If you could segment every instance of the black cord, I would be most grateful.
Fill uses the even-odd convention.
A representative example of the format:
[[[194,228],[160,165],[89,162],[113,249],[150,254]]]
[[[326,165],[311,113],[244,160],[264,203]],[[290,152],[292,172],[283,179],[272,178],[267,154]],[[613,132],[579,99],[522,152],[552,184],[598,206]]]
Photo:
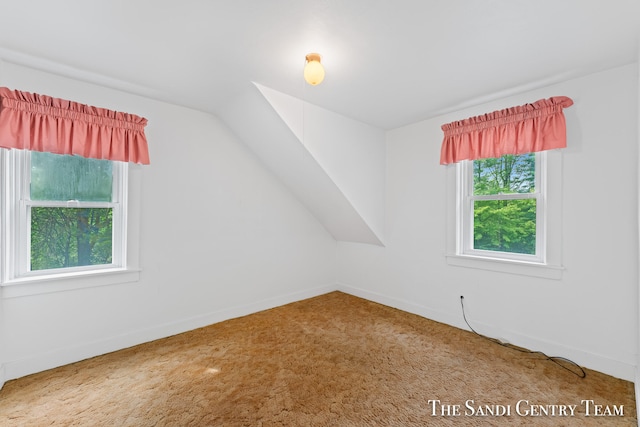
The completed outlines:
[[[523,353],[532,354],[537,354],[542,356],[546,359],[565,369],[581,378],[586,378],[586,373],[584,369],[576,363],[567,358],[556,356],[549,356],[542,352],[525,349],[502,341],[479,333],[473,328],[467,320],[464,307],[463,296],[461,296],[460,299],[464,321],[473,333],[494,343]],[[570,365],[576,369],[574,370],[564,365],[566,364]]]

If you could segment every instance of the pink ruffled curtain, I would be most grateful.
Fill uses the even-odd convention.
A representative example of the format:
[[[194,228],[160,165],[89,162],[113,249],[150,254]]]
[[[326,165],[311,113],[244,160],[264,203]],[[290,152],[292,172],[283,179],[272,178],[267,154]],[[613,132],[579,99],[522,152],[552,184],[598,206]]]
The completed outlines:
[[[531,104],[509,108],[443,125],[444,138],[441,150],[440,164],[446,164],[458,162],[462,160],[470,160],[486,158],[497,158],[507,154],[522,154],[566,147],[566,126],[563,109],[572,105],[573,101],[567,97],[561,96],[537,101]]]
[[[82,157],[149,164],[149,154],[144,128],[147,123],[147,119],[131,114],[118,112],[42,95],[8,89],[0,86],[0,147],[82,156]]]

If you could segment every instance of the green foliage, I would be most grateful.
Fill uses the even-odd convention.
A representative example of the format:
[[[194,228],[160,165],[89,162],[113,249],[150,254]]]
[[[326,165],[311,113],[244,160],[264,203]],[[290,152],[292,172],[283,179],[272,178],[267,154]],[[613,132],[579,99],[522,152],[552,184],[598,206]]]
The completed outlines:
[[[474,200],[474,249],[527,254],[535,254],[536,242],[536,199],[507,199],[503,200]],[[521,156],[509,155],[496,159],[475,160],[473,165],[474,181],[474,195],[495,195],[521,193],[529,193],[535,191],[535,154],[526,154]]]
[[[31,211],[31,271],[38,270],[90,265],[110,264],[112,260],[112,208],[67,208],[33,207]]]
[[[477,249],[527,254],[535,254],[536,222],[536,199],[531,199],[518,200],[475,201],[474,209],[474,247]]]
[[[505,155],[499,158],[492,158],[473,161],[474,185],[474,195],[487,195],[521,193],[529,193],[535,191],[535,153],[529,153],[521,155]]]

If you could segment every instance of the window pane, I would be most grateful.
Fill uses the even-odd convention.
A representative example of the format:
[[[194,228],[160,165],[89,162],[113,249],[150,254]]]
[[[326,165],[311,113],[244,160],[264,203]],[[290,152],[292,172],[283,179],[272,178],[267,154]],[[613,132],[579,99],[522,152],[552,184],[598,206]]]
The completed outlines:
[[[485,195],[519,193],[527,193],[535,191],[535,153],[529,153],[521,155],[506,155],[499,158],[494,158],[478,160],[473,161],[473,186],[475,195]]]
[[[517,253],[535,255],[536,245],[536,199],[521,199],[517,200],[500,200],[474,201],[474,249]]]
[[[112,264],[112,208],[65,208],[33,207],[31,211],[31,271],[49,269],[91,265]]]
[[[81,201],[112,202],[112,162],[108,160],[91,159],[75,156],[36,152],[31,152],[31,182],[30,186],[31,200],[54,200],[61,201],[76,200]]]

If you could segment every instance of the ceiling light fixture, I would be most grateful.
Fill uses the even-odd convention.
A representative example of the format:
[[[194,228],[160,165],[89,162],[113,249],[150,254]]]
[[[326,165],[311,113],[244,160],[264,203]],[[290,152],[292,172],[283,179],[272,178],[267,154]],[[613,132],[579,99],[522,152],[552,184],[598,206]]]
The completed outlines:
[[[321,63],[321,58],[320,54],[316,53],[311,53],[306,56],[306,64],[304,70],[304,77],[306,82],[314,86],[319,84],[323,81],[325,74],[324,68]]]

